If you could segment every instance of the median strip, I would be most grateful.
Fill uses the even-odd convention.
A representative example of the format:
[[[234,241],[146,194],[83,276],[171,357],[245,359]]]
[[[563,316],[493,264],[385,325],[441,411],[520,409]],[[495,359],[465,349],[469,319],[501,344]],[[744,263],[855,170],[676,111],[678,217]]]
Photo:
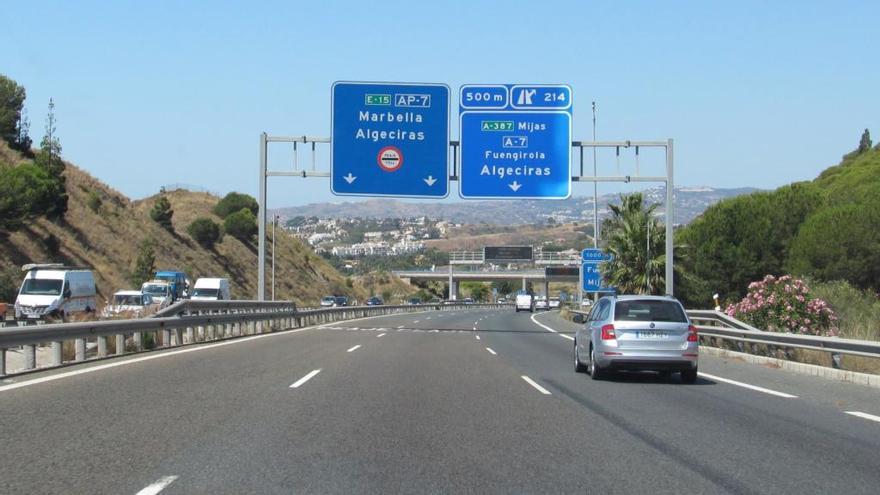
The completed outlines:
[[[291,385],[289,388],[298,388],[316,375],[321,372],[321,369],[316,369],[306,375]]]

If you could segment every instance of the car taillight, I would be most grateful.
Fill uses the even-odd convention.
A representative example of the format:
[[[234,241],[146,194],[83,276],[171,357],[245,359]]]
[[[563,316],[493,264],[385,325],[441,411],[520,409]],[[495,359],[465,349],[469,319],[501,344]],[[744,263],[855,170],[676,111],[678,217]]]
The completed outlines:
[[[687,342],[698,342],[698,335],[697,328],[693,325],[689,325],[688,330]]]
[[[616,337],[614,325],[608,324],[601,327],[601,340],[611,340],[616,339]]]

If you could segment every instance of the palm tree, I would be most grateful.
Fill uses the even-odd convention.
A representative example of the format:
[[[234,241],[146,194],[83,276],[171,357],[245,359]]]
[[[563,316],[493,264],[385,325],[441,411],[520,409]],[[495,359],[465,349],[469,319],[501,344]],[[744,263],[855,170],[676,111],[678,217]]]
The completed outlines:
[[[662,294],[665,288],[665,229],[655,214],[658,204],[644,206],[641,192],[621,196],[621,205],[608,205],[612,215],[602,223],[605,234],[605,251],[612,255],[612,259],[601,265],[602,274],[607,284],[618,289],[618,293],[631,294]]]

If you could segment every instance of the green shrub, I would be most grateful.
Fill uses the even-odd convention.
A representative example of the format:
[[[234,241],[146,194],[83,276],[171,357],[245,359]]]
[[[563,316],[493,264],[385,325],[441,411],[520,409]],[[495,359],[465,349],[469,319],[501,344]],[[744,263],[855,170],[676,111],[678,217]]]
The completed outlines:
[[[250,195],[234,192],[230,192],[225,197],[220,200],[213,210],[215,214],[224,219],[231,214],[238,212],[243,209],[249,210],[255,218],[258,214],[259,208],[257,201]]]
[[[250,242],[258,231],[258,226],[256,222],[256,218],[252,212],[247,208],[244,208],[234,213],[229,214],[224,221],[224,229],[226,233],[244,242]]]
[[[172,218],[174,213],[171,207],[170,201],[165,196],[161,196],[156,202],[150,212],[150,218],[169,231],[173,230]]]
[[[22,272],[15,267],[11,266],[7,266],[4,268],[0,269],[0,302],[5,302],[10,303],[14,302],[17,296],[21,281],[24,278]]]
[[[829,282],[810,282],[811,293],[815,296],[826,301],[838,317],[839,331],[839,337],[866,340],[880,340],[880,298],[870,291],[862,291],[845,281],[833,281]]]
[[[190,236],[198,243],[202,246],[208,249],[212,249],[221,236],[221,232],[220,225],[208,218],[200,217],[195,220],[188,226],[187,231]]]
[[[102,205],[102,200],[96,191],[92,190],[93,191],[89,191],[87,198],[86,203],[90,210],[97,213]]]

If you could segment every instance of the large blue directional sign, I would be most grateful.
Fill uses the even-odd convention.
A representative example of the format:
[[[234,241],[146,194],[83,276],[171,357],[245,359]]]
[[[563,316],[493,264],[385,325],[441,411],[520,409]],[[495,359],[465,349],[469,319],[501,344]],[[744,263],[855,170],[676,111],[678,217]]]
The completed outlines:
[[[570,196],[571,123],[572,89],[566,85],[509,85],[463,85],[460,92],[460,155],[461,159],[460,196],[467,199],[564,199]]]
[[[582,278],[582,287],[585,292],[614,292],[615,289],[602,287],[602,279],[599,267],[600,263],[611,260],[612,256],[598,248],[587,248],[582,251],[582,266],[581,270]]]
[[[444,198],[448,195],[449,117],[449,87],[442,84],[335,82],[332,88],[331,173],[331,191],[337,195]]]

